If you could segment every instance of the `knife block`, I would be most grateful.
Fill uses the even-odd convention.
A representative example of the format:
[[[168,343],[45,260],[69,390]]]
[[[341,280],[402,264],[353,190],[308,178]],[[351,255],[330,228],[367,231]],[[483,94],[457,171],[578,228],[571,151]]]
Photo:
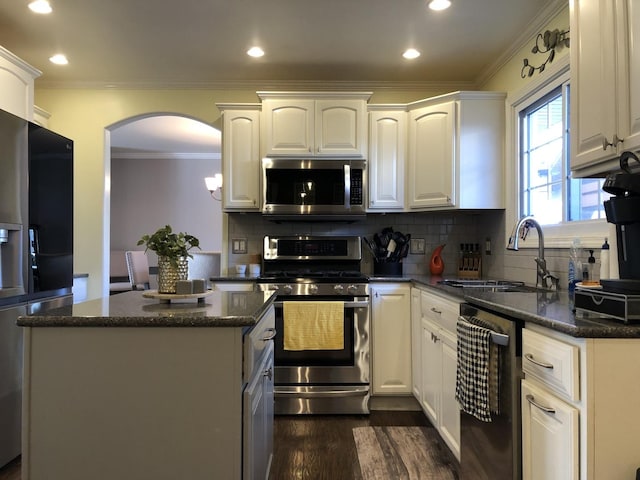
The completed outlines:
[[[457,274],[458,278],[473,279],[481,278],[481,267],[482,259],[479,251],[475,251],[473,252],[465,252],[460,255]]]

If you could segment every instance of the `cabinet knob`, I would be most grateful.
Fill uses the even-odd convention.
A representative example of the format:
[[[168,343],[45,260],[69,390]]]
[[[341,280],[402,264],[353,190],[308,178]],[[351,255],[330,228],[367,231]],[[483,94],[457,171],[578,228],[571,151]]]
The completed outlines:
[[[263,376],[269,377],[267,378],[270,380],[272,380],[273,376],[273,372],[271,366],[270,368],[266,370],[263,372]]]
[[[603,139],[603,150],[606,150],[609,146],[613,147],[616,147],[619,143],[623,143],[624,139],[619,138],[615,133],[611,142],[609,142],[605,136]]]

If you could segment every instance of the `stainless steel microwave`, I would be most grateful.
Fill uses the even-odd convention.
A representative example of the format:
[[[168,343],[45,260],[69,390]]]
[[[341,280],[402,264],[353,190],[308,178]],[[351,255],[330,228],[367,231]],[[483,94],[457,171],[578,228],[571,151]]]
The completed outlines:
[[[337,219],[344,218],[353,220],[366,215],[366,196],[367,188],[366,159],[304,159],[282,158],[264,158],[262,162],[263,208],[261,213],[274,219],[308,220],[319,219]]]

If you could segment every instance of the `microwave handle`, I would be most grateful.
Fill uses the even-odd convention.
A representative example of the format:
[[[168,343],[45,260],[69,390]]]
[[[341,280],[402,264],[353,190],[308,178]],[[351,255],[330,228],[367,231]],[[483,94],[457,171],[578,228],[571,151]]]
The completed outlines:
[[[344,177],[345,189],[344,204],[345,208],[350,208],[350,202],[351,196],[350,192],[351,186],[351,178],[350,165],[346,164],[344,167]]]

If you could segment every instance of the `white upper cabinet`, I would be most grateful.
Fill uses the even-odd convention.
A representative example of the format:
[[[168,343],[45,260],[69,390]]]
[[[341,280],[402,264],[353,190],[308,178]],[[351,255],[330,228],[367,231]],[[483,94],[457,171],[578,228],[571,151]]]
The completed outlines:
[[[454,177],[455,161],[454,156],[454,139],[455,102],[448,102],[438,105],[428,106],[417,109],[410,112],[409,142],[409,174],[407,178],[407,184],[409,196],[409,207],[415,209],[455,206],[455,186]]]
[[[639,150],[640,144],[640,50],[637,43],[640,39],[640,4],[631,0],[574,0],[571,4],[571,153],[571,167],[576,176],[599,175],[618,168],[616,159],[623,150]]]
[[[504,182],[504,130],[505,94],[493,92],[458,92],[409,104],[407,194],[408,208],[413,211],[451,208],[470,209],[485,209],[504,208],[503,188]]]
[[[222,190],[223,198],[223,211],[259,211],[260,205],[260,106],[251,104],[244,105],[216,104],[223,114],[222,144],[223,184]]]
[[[0,109],[27,120],[33,120],[34,116],[34,80],[42,73],[26,63],[9,51],[0,46]]]
[[[311,93],[307,94],[279,92],[257,92],[262,101],[263,120],[262,135],[264,156],[342,156],[367,157],[367,119],[366,102],[372,93]]]
[[[407,114],[405,105],[393,109],[391,105],[369,105],[369,151],[368,172],[369,194],[369,211],[402,211],[405,207],[405,163]]]

